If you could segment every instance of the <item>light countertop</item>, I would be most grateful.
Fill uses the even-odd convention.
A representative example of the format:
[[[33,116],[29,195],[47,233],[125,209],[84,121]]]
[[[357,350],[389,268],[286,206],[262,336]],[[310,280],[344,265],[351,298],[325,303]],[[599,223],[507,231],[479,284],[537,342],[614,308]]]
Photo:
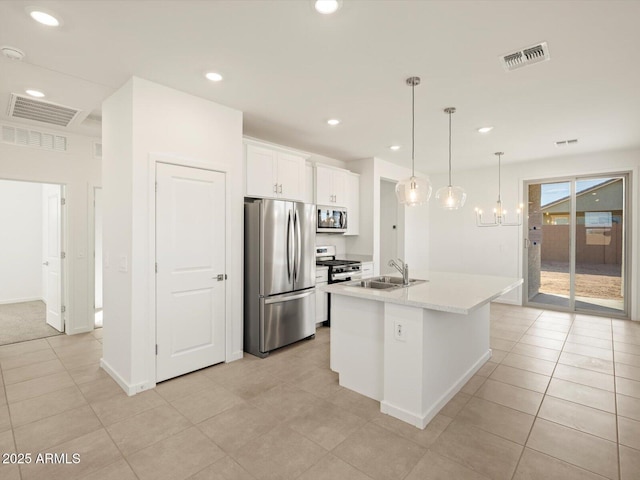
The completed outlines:
[[[389,290],[379,290],[354,286],[354,282],[347,282],[332,284],[320,287],[320,290],[330,293],[399,304],[421,308],[461,314],[469,314],[481,306],[493,300],[517,287],[524,281],[520,278],[441,272],[410,272],[410,278],[414,279],[429,280],[425,283]]]

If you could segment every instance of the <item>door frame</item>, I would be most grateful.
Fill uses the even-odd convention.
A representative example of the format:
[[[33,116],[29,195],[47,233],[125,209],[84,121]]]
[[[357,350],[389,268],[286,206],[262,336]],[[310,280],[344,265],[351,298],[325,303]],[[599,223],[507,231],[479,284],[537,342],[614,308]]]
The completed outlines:
[[[149,302],[148,306],[150,314],[148,320],[147,330],[148,332],[145,357],[147,361],[149,373],[154,373],[148,378],[149,388],[155,387],[157,375],[155,346],[157,335],[156,288],[156,182],[156,169],[158,163],[162,163],[224,173],[225,177],[225,272],[229,271],[230,264],[229,255],[229,246],[233,244],[231,236],[231,186],[229,181],[232,171],[229,165],[218,162],[208,162],[174,154],[151,152],[148,158],[148,203],[149,207],[148,224],[148,233],[149,243],[147,272],[150,280],[148,294]],[[225,288],[225,363],[237,359],[233,354],[231,333],[233,329],[232,320],[232,307],[230,288]]]
[[[69,296],[70,289],[69,286],[69,279],[67,261],[70,255],[68,243],[69,235],[69,230],[67,209],[69,205],[69,201],[67,193],[67,186],[63,183],[42,181],[20,178],[0,177],[0,180],[19,182],[32,183],[43,185],[55,185],[60,187],[60,197],[66,202],[60,206],[60,245],[61,251],[65,252],[65,259],[61,258],[60,265],[61,308],[66,307],[65,311],[61,312],[62,324],[62,334],[68,334],[68,320],[72,307]]]
[[[95,257],[96,238],[95,233],[96,225],[95,206],[96,190],[102,190],[102,186],[95,184],[89,184],[87,197],[88,201],[89,222],[88,241],[90,253],[88,257],[89,267],[89,282],[88,287],[92,293],[90,302],[88,302],[87,309],[87,315],[93,318],[94,320],[92,324],[95,330],[95,279],[96,275],[95,266],[97,260]],[[104,212],[104,205],[102,205],[103,210]]]
[[[523,180],[523,197],[528,209],[529,184],[570,182],[571,208],[570,215],[571,219],[570,244],[570,290],[569,307],[555,306],[528,301],[528,259],[526,243],[528,236],[528,215],[523,215],[523,237],[521,261],[523,277],[522,303],[524,307],[541,308],[578,314],[602,316],[600,312],[575,308],[576,228],[576,217],[575,186],[576,180],[609,176],[613,177],[618,176],[624,179],[623,241],[624,241],[623,255],[624,311],[620,314],[607,313],[606,316],[622,319],[631,319],[633,315],[635,298],[631,287],[636,283],[636,270],[632,261],[635,248],[631,242],[635,229],[632,221],[633,215],[633,180],[634,170],[620,170],[589,172]]]

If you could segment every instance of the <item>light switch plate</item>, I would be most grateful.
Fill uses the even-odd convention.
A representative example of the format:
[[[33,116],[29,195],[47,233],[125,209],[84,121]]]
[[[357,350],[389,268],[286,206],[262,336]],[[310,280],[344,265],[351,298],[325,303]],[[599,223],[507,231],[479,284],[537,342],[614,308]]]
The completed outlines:
[[[399,341],[406,341],[406,328],[404,323],[400,321],[394,321],[394,338]]]

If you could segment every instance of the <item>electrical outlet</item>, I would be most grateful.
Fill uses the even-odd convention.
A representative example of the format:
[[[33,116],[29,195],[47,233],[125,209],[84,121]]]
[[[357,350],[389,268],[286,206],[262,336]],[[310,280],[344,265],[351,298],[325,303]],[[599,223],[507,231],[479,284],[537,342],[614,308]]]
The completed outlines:
[[[394,321],[394,338],[399,341],[406,341],[406,330],[405,326],[402,322],[398,321]]]

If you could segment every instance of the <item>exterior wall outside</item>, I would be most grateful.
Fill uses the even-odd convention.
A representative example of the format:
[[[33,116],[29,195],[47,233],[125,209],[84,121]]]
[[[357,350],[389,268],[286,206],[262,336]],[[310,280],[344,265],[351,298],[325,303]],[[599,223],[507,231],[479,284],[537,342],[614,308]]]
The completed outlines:
[[[593,229],[586,228],[583,224],[576,227],[576,263],[581,264],[610,264],[621,265],[623,255],[623,225],[614,223],[605,235],[595,234],[589,234],[588,231]],[[570,225],[543,225],[542,254],[542,261],[568,262],[570,253]],[[589,235],[596,237],[598,243],[603,239],[608,240],[609,244],[590,244],[588,240]]]

